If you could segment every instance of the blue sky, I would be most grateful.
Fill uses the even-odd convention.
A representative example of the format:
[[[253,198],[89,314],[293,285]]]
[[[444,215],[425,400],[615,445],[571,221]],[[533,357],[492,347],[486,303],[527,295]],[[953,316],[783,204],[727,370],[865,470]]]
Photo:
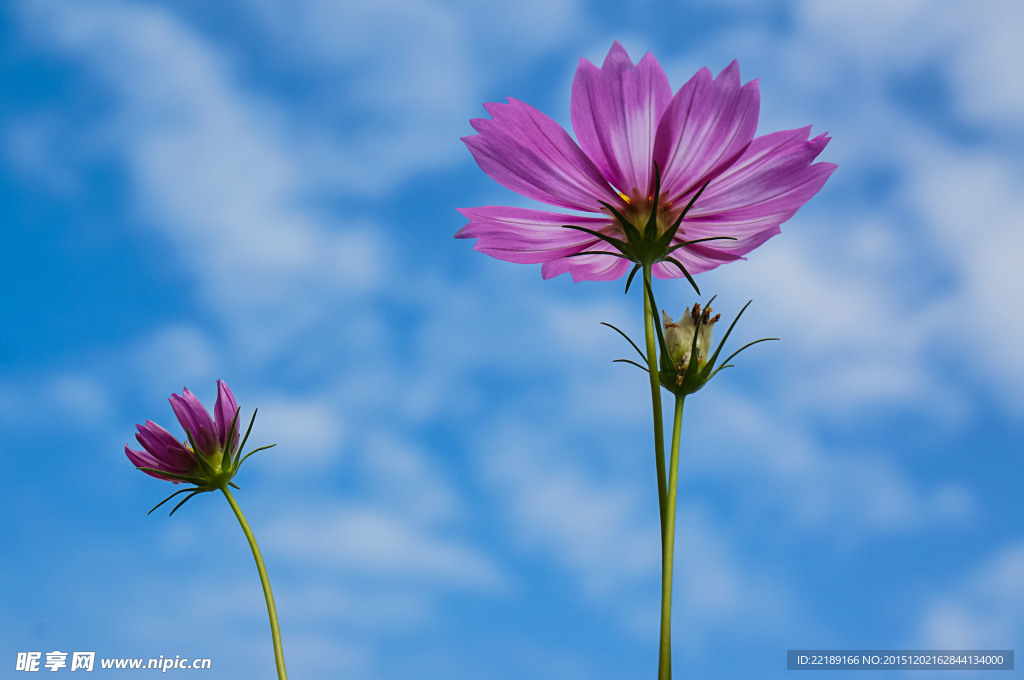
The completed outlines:
[[[681,474],[674,632],[677,672],[704,678],[782,678],[787,648],[1020,649],[1024,634],[1023,389],[1021,275],[1024,155],[1023,6],[1015,2],[846,1],[674,3],[526,2],[490,6],[469,2],[288,0],[147,2],[16,0],[0,10],[0,200],[3,228],[0,357],[0,439],[7,472],[0,507],[0,663],[12,669],[17,651],[94,650],[100,656],[210,656],[216,678],[273,677],[269,637],[256,572],[226,503],[213,495],[197,497],[172,518],[145,512],[173,489],[134,470],[122,453],[139,421],[176,425],[166,398],[186,385],[211,405],[217,378],[229,382],[246,414],[259,407],[252,442],[279,445],[246,463],[237,496],[262,543],[277,597],[289,669],[294,678],[461,678],[592,680],[652,677],[656,670],[659,579],[657,507],[644,376],[612,361],[629,349],[601,320],[640,336],[640,297],[617,284],[541,280],[539,267],[500,263],[451,238],[464,223],[456,207],[530,204],[484,176],[460,141],[487,101],[522,98],[567,126],[570,83],[579,57],[599,62],[617,38],[635,59],[652,50],[677,88],[703,65],[716,72],[738,58],[744,80],[761,78],[760,133],[809,125],[834,137],[820,159],[840,165],[821,193],[749,258],[698,278],[727,318],[753,297],[735,337],[781,336],[782,342],[758,346],[687,404]],[[684,282],[663,285],[658,302],[679,312],[695,300]]]

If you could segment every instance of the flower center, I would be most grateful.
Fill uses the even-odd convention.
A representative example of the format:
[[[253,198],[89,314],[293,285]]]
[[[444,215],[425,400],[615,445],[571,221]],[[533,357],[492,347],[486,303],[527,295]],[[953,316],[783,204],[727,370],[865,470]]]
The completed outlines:
[[[667,201],[656,201],[653,195],[644,195],[635,189],[632,193],[628,195],[620,191],[616,192],[627,206],[620,213],[633,224],[647,238],[657,238],[668,230],[679,216],[679,210],[672,210],[673,204]],[[655,218],[656,234],[650,234],[646,233],[651,214],[654,209],[658,210]],[[677,233],[681,234],[685,232],[681,227]],[[606,209],[601,209],[608,214],[612,214]]]

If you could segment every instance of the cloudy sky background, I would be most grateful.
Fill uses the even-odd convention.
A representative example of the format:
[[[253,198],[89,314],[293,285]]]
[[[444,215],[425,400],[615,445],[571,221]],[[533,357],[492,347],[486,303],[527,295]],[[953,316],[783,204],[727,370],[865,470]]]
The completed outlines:
[[[0,282],[0,444],[6,471],[0,502],[0,667],[13,668],[17,651],[96,651],[98,656],[211,657],[217,678],[274,677],[265,612],[251,556],[223,498],[198,496],[173,517],[145,512],[173,489],[134,470],[122,453],[138,421],[176,425],[166,398],[186,385],[211,405],[217,378],[228,380],[246,416],[260,408],[251,442],[279,444],[246,463],[237,497],[260,539],[277,597],[289,671],[296,678],[618,679],[652,677],[656,669],[659,578],[657,507],[645,378],[613,360],[632,351],[601,320],[641,336],[641,298],[618,284],[541,280],[539,266],[502,264],[451,238],[464,223],[456,207],[529,203],[485,177],[460,141],[487,101],[522,98],[567,126],[570,82],[580,56],[599,63],[617,38],[636,60],[652,50],[677,88],[703,65],[716,73],[736,57],[744,80],[761,79],[760,133],[809,125],[834,137],[820,158],[840,165],[821,193],[749,258],[698,278],[726,318],[753,297],[735,339],[779,335],[783,342],[759,345],[687,404],[677,543],[676,671],[707,678],[783,677],[786,649],[1019,649],[1024,638],[1024,433],[1023,275],[1024,159],[1024,6],[1012,0],[673,3],[525,2],[489,5],[467,2],[290,0],[145,2],[18,0],[0,8]],[[695,298],[683,281],[659,288],[659,303],[677,314]]]

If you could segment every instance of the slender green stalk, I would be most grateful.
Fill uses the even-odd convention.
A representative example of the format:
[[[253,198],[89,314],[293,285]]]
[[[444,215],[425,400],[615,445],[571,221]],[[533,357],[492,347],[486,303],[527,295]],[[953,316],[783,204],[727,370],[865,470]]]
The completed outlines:
[[[666,508],[663,539],[662,594],[660,650],[659,657],[659,680],[671,680],[671,609],[675,523],[678,481],[678,464],[684,397],[676,396],[675,406]]]
[[[226,484],[220,487],[236,516],[246,536],[254,556],[266,600],[270,623],[277,671],[279,680],[287,680],[281,639],[276,609],[268,576],[257,542],[241,510]]]
[[[654,430],[655,451],[662,544],[664,553],[666,530],[666,483],[663,417],[657,348],[657,342],[654,327],[656,310],[652,309],[647,291],[651,284],[651,266],[646,264],[643,268],[644,290],[644,311],[646,350],[651,390]]]

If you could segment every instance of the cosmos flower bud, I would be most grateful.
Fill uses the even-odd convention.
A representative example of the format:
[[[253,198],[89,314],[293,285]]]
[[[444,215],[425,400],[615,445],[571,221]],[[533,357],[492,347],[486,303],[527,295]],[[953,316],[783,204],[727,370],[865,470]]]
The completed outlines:
[[[226,485],[237,486],[231,481],[246,458],[253,453],[273,446],[260,447],[243,456],[242,451],[255,418],[255,411],[245,436],[239,441],[238,406],[234,396],[224,381],[218,381],[218,395],[212,416],[193,393],[186,388],[181,395],[173,394],[169,400],[187,439],[180,441],[154,421],[147,420],[144,425],[137,425],[136,439],[144,450],[135,450],[125,445],[125,452],[130,461],[140,470],[156,478],[170,481],[176,484],[185,482],[195,486],[174,493],[192,492],[185,500],[198,493],[220,489]]]
[[[721,317],[720,313],[711,317],[712,308],[708,306],[702,310],[699,303],[695,303],[692,309],[682,315],[678,322],[673,322],[670,316],[663,309],[663,321],[665,342],[669,357],[679,371],[683,373],[690,364],[691,356],[691,348],[695,347],[698,371],[708,360],[714,325]],[[693,341],[696,333],[696,342]]]
[[[675,322],[663,309],[663,329],[658,329],[661,352],[659,379],[662,386],[677,396],[684,396],[700,390],[718,371],[731,366],[730,361],[742,351],[753,344],[778,338],[765,338],[746,344],[719,364],[718,360],[720,353],[734,326],[751,302],[746,303],[729,327],[721,341],[712,353],[711,347],[714,326],[721,319],[721,314],[714,314],[709,302],[703,309],[697,302]]]

